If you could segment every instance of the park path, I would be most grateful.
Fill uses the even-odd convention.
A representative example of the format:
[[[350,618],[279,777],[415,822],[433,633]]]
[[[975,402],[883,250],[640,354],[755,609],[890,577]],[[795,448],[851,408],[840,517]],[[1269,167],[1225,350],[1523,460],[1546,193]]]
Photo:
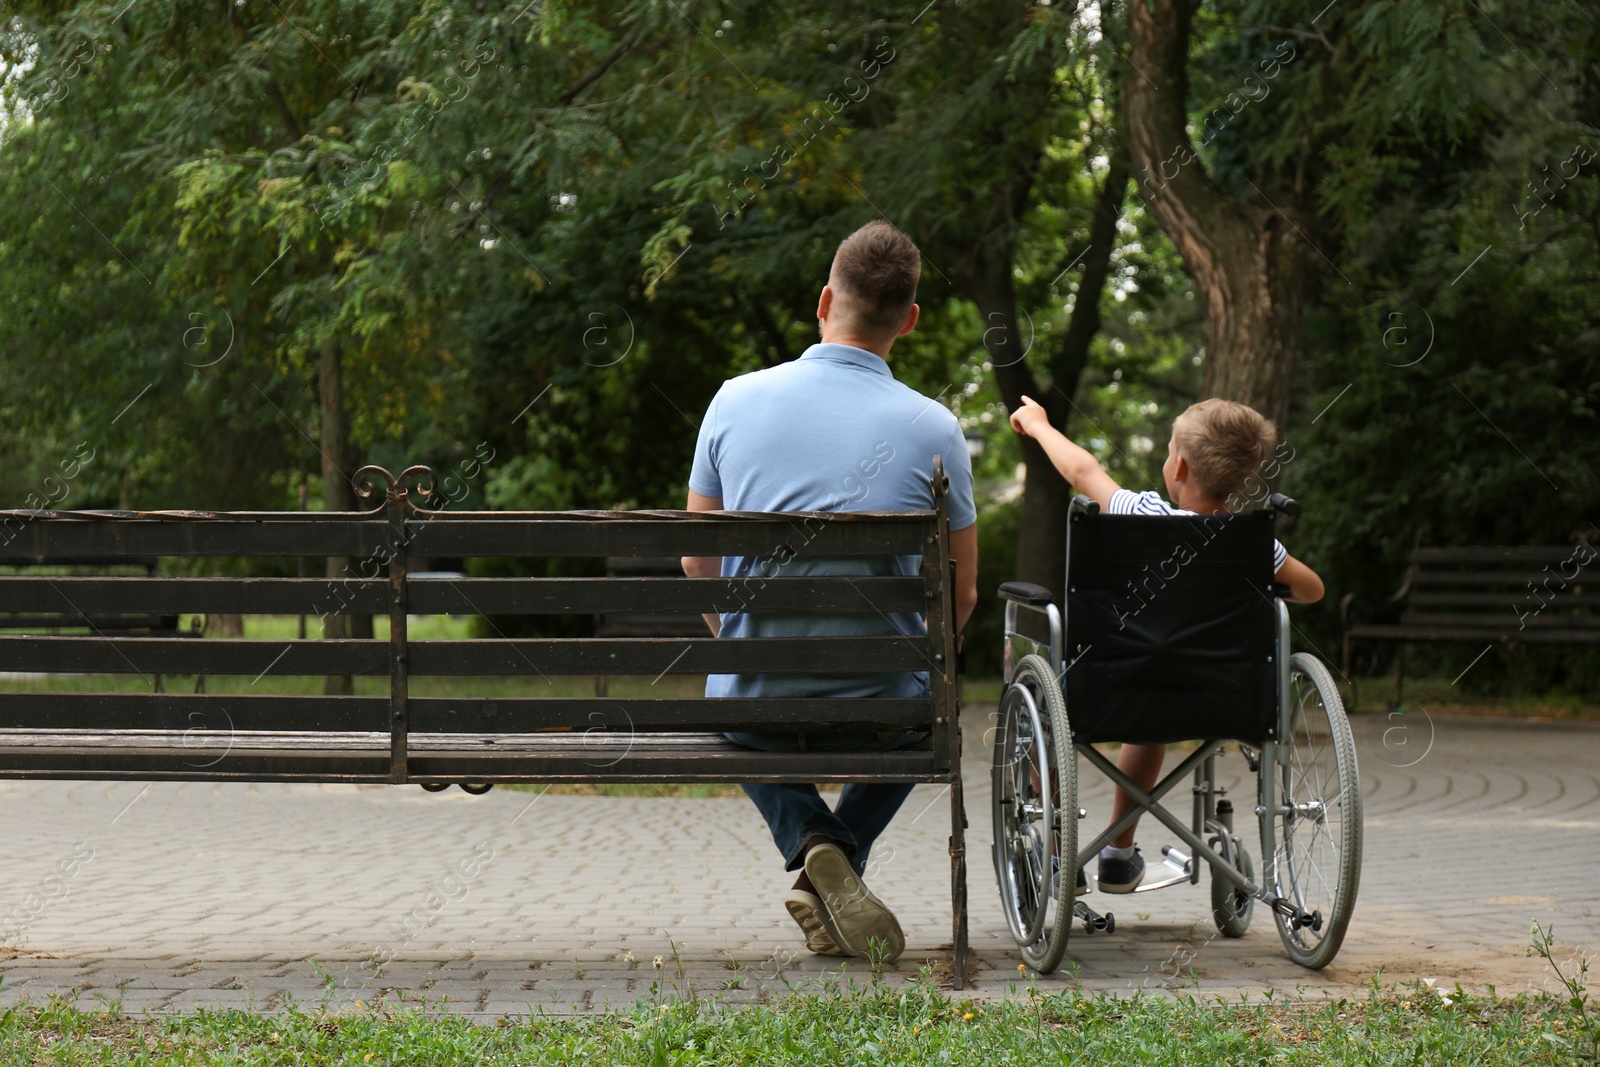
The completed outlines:
[[[700,799],[542,796],[499,789],[483,797],[382,786],[0,782],[7,859],[0,883],[0,1005],[61,993],[85,1007],[119,998],[127,1011],[239,1007],[259,1010],[402,1000],[485,1017],[583,1011],[694,991],[732,1002],[758,1001],[821,982],[870,979],[862,965],[808,955],[780,903],[789,879],[754,808],[741,797]],[[999,909],[989,852],[988,779],[982,740],[993,706],[965,709],[974,997],[987,998],[1069,988],[1120,994],[1142,989],[1319,997],[1359,994],[1372,979],[1511,991],[1555,987],[1548,966],[1523,954],[1533,919],[1553,926],[1562,957],[1600,947],[1600,727],[1373,715],[1355,720],[1366,807],[1366,855],[1356,915],[1341,955],[1325,972],[1308,972],[1289,962],[1263,912],[1242,940],[1214,937],[1205,884],[1089,901],[1118,915],[1114,935],[1074,935],[1061,973],[1024,977]],[[880,844],[871,883],[902,917],[909,949],[885,981],[914,981],[924,964],[947,964],[949,939],[948,804],[941,787],[919,786]],[[1098,777],[1082,798],[1095,826],[1105,815],[1109,792]],[[1158,856],[1162,837],[1146,829],[1145,852]],[[1236,779],[1243,760],[1228,755],[1221,770]]]

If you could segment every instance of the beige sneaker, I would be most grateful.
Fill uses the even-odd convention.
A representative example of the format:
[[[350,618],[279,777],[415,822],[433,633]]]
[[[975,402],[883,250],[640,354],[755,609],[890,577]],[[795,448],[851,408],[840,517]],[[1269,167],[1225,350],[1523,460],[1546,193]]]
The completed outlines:
[[[865,958],[869,956],[869,941],[879,941],[885,949],[884,959],[889,962],[896,960],[905,949],[904,933],[891,910],[866,887],[842,850],[836,845],[824,843],[816,846],[807,853],[804,864],[806,873],[822,902],[837,944],[848,955]]]
[[[800,889],[790,889],[785,898],[785,907],[806,936],[806,948],[817,954],[831,956],[844,956],[848,954],[839,946],[822,902],[816,895]]]

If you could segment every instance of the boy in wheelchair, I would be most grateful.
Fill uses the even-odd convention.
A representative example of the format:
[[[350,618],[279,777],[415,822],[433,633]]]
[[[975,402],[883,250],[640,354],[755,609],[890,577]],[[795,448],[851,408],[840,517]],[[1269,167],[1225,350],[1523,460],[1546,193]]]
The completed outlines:
[[[1009,416],[1012,429],[1037,441],[1060,474],[1080,492],[1095,500],[1106,514],[1157,515],[1213,514],[1233,510],[1245,502],[1245,485],[1272,457],[1277,440],[1273,423],[1245,405],[1214,398],[1192,405],[1175,419],[1163,470],[1167,499],[1155,492],[1134,492],[1120,487],[1089,453],[1051,426],[1045,408],[1024,395],[1022,406]],[[1098,861],[1098,887],[1106,893],[1130,893],[1143,881],[1145,864],[1134,841],[1136,821],[1101,850]],[[1290,589],[1290,602],[1309,603],[1322,599],[1325,587],[1316,573],[1274,541],[1275,580]],[[1166,745],[1121,745],[1117,767],[1147,793],[1159,778]],[[1112,824],[1137,806],[1119,786],[1114,793]],[[1080,868],[1077,877],[1077,893],[1087,892],[1086,873]]]

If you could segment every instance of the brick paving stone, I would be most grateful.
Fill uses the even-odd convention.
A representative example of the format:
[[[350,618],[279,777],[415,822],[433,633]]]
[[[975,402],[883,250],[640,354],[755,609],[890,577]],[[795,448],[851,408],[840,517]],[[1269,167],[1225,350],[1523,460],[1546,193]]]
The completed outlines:
[[[732,1004],[770,1001],[797,990],[873,981],[865,962],[811,957],[780,903],[789,879],[755,809],[742,798],[554,797],[500,789],[480,798],[405,787],[0,781],[11,861],[0,879],[0,917],[19,907],[65,856],[90,855],[42,905],[29,909],[17,943],[0,950],[0,1006],[62,993],[86,1005],[112,995],[134,1012],[219,1007],[345,1009],[380,998],[483,1018],[615,1008],[693,992]],[[1090,904],[1118,915],[1114,935],[1074,933],[1063,969],[1048,977],[1022,972],[994,890],[984,734],[992,707],[964,712],[973,996],[999,997],[1075,988],[1088,992],[1317,997],[1358,993],[1372,977],[1511,991],[1555,987],[1544,963],[1524,956],[1531,921],[1553,924],[1564,957],[1600,947],[1600,853],[1600,728],[1408,715],[1355,720],[1366,810],[1366,850],[1356,914],[1339,958],[1320,973],[1290,963],[1262,909],[1242,940],[1215,937],[1205,883],[1119,898],[1092,893]],[[898,913],[909,940],[906,955],[879,977],[893,987],[949,966],[948,806],[944,786],[918,786],[874,853],[873,887]],[[1110,786],[1085,770],[1079,802],[1091,811],[1083,830],[1097,830],[1109,806]],[[1235,798],[1250,797],[1255,782],[1235,755],[1218,765]],[[1148,823],[1140,835],[1148,858],[1166,837]]]

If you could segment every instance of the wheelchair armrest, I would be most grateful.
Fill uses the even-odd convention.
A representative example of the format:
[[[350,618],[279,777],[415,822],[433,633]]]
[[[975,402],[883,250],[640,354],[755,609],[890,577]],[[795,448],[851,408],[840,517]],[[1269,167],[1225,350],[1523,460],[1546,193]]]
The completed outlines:
[[[1053,603],[1053,594],[1045,587],[1032,583],[1016,581],[1004,583],[998,587],[998,593],[1003,599],[1037,607],[1043,607]]]
[[[1293,591],[1291,587],[1284,583],[1280,582],[1274,582],[1273,585],[1274,596],[1280,599],[1288,599],[1293,595]]]

